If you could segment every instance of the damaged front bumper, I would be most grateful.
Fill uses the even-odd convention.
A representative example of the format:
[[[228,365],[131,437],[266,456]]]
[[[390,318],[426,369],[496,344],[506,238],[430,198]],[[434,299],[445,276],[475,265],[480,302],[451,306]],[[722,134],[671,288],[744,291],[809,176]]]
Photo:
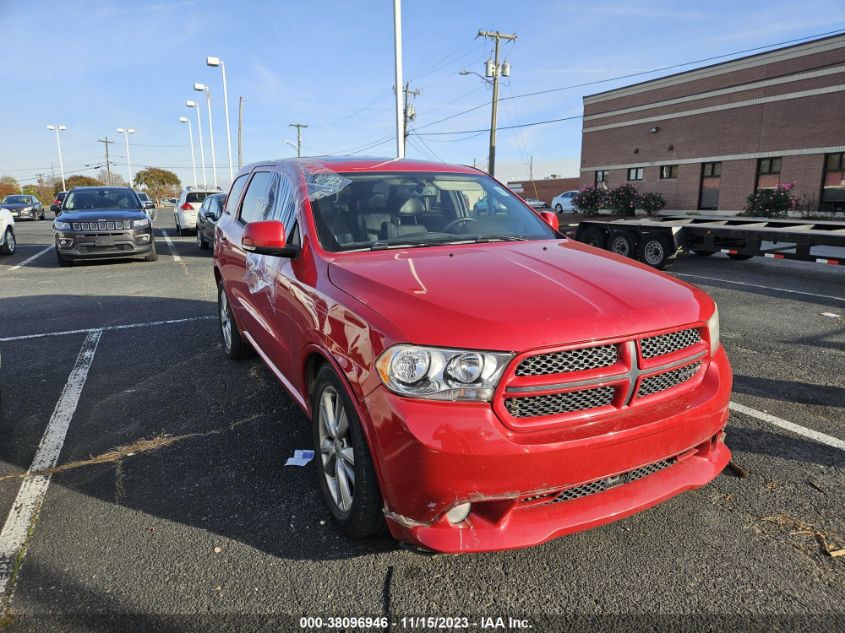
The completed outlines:
[[[449,553],[482,552],[533,546],[555,538],[629,516],[688,490],[703,486],[717,476],[731,459],[724,439],[732,377],[723,349],[713,358],[699,387],[672,405],[621,413],[638,418],[617,432],[577,437],[571,433],[543,434],[510,431],[499,420],[488,403],[432,402],[399,397],[380,386],[366,398],[371,443],[385,501],[385,517],[393,537],[435,551]],[[468,517],[454,524],[445,515],[465,502],[472,504]]]

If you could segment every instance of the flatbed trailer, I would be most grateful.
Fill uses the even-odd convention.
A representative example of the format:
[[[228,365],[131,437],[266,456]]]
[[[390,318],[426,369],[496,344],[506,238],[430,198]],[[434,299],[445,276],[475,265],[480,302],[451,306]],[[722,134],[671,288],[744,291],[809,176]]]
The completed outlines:
[[[790,259],[834,265],[845,265],[845,256],[831,256],[817,251],[821,247],[845,247],[845,221],[817,221],[808,219],[667,215],[644,218],[631,218],[612,220],[593,218],[582,220],[574,229],[574,237],[579,241],[639,260],[661,270],[680,253],[693,253],[704,256],[722,252],[736,260],[746,260],[756,256],[778,259]],[[565,233],[573,235],[571,229]]]

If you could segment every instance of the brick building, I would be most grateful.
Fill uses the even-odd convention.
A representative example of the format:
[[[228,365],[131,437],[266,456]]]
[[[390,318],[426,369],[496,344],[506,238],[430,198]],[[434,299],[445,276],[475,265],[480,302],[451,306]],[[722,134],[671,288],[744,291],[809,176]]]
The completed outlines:
[[[580,185],[617,186],[629,181],[641,190],[662,192],[670,210],[714,209],[736,211],[744,209],[747,196],[757,188],[773,187],[780,183],[795,183],[794,194],[806,202],[817,202],[822,210],[845,211],[845,35],[820,39],[584,97]]]

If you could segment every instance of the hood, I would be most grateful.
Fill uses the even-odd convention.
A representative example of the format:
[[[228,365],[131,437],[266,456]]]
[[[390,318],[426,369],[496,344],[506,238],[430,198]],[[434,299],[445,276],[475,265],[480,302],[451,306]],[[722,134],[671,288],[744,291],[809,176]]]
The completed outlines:
[[[143,210],[137,209],[88,209],[90,210],[68,211],[64,211],[60,213],[57,219],[64,222],[88,222],[102,220],[130,220],[146,218],[147,216]]]
[[[14,210],[18,210],[31,207],[37,206],[36,203],[0,203],[0,208],[5,208],[11,211]]]
[[[393,334],[399,340],[411,343],[504,351],[522,351],[535,348],[632,335],[704,321],[712,314],[713,302],[705,293],[690,285],[638,263],[570,240],[443,246],[356,253],[338,257],[329,264],[329,278],[335,286],[392,322],[399,330]]]

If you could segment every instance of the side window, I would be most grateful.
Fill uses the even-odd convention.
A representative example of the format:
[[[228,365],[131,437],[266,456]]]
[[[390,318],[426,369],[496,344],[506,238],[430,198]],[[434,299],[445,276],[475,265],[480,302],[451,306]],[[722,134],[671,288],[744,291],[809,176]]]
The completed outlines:
[[[290,177],[286,174],[280,174],[278,184],[278,194],[275,208],[273,209],[272,218],[281,221],[287,229],[290,229],[294,219],[296,208],[296,199],[294,185]]]
[[[241,222],[247,223],[269,219],[274,207],[277,191],[277,178],[273,172],[256,172],[250,182],[245,194],[239,217]]]
[[[233,184],[226,200],[226,204],[224,210],[226,214],[235,215],[236,208],[242,192],[248,178],[248,174],[244,174],[236,179]]]

